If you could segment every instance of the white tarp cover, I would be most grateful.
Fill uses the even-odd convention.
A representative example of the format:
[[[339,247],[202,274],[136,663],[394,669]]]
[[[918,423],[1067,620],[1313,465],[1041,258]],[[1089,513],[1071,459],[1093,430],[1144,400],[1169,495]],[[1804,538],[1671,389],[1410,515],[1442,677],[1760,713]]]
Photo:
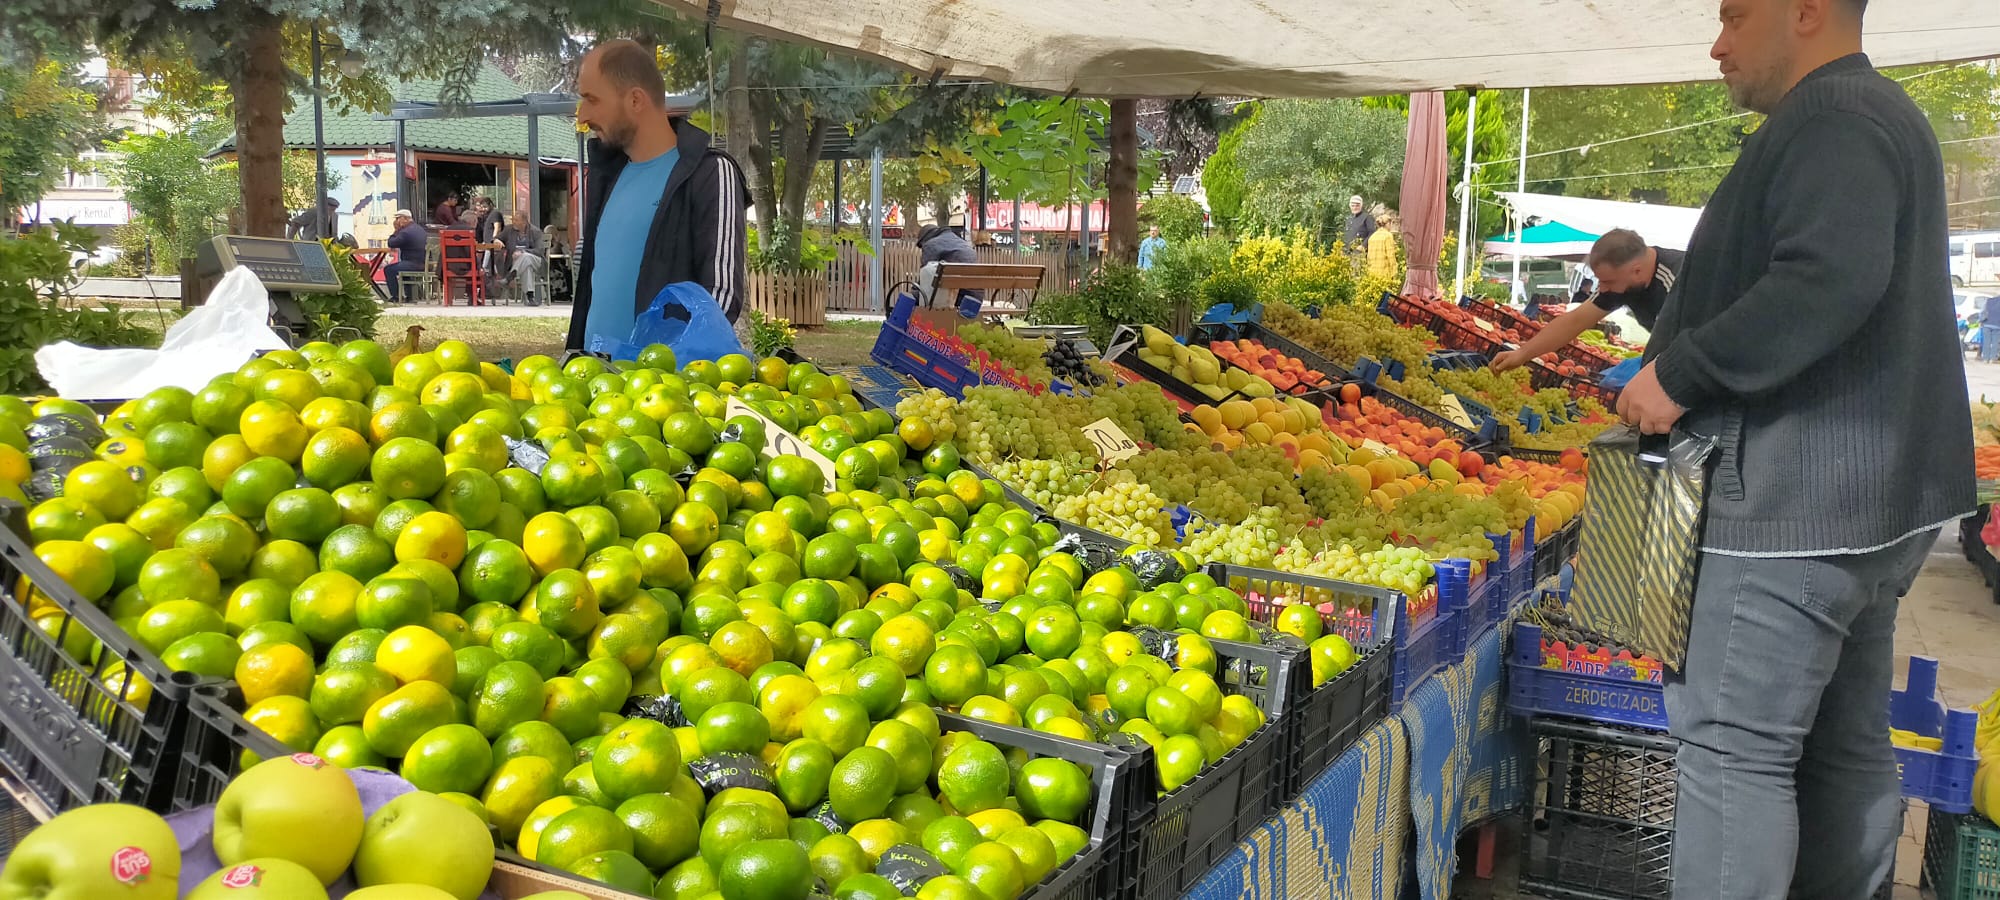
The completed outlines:
[[[1684,251],[1702,212],[1700,208],[1692,208],[1528,193],[1498,192],[1497,196],[1512,209],[1518,218],[1558,222],[1580,231],[1596,235],[1618,228],[1626,228],[1636,232],[1651,245]],[[1528,255],[1562,255],[1545,251]]]
[[[1173,97],[1235,95],[1278,97],[1353,96],[1481,86],[1491,88],[1658,83],[1713,80],[1720,76],[1707,51],[1718,32],[1719,0],[1141,0],[715,0],[722,25],[854,51],[926,73],[999,82],[1058,93],[1074,90],[1085,96]],[[2000,0],[1873,0],[1867,14],[1867,50],[1879,67],[2000,56]],[[711,0],[656,0],[700,19],[708,13]]]

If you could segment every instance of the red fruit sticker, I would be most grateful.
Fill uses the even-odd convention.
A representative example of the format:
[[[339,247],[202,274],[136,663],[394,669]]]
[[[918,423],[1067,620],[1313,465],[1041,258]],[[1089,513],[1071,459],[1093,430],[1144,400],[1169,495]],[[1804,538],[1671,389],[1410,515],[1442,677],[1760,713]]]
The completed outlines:
[[[263,870],[254,864],[245,863],[231,868],[225,871],[220,882],[223,887],[231,889],[253,887],[260,884]]]
[[[326,766],[326,761],[317,755],[310,753],[295,753],[289,757],[294,763],[304,767],[317,770]]]
[[[146,880],[151,875],[152,865],[150,857],[144,849],[134,846],[119,848],[113,855],[110,864],[111,871],[115,880],[125,885],[136,885]]]

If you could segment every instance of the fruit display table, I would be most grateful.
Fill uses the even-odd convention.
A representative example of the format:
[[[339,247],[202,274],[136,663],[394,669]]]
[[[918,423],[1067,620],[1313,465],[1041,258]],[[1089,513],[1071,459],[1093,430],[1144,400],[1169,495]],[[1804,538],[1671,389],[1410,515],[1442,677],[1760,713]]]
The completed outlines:
[[[1506,716],[1502,680],[1503,636],[1512,630],[1502,627],[1474,644],[1464,660],[1419,683],[1405,706],[1368,731],[1296,799],[1259,827],[1188,892],[1188,900],[1265,900],[1301,896],[1398,898],[1407,870],[1414,867],[1424,900],[1450,897],[1457,836],[1465,827],[1517,805],[1524,789],[1525,742],[1518,721]],[[1405,852],[1413,833],[1415,853]]]

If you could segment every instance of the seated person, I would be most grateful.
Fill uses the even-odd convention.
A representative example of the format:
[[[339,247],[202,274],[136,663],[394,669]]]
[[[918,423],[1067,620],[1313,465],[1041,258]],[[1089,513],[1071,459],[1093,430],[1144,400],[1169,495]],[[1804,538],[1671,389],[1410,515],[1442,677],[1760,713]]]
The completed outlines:
[[[509,217],[505,228],[500,231],[497,239],[503,246],[501,253],[502,279],[508,283],[520,282],[527,306],[541,306],[541,301],[538,289],[545,263],[546,249],[543,233],[529,222],[526,214],[516,213]]]

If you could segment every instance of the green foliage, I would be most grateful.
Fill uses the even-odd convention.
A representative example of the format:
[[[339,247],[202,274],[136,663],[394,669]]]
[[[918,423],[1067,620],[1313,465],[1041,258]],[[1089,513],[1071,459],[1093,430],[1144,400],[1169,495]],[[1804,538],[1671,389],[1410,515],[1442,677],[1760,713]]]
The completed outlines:
[[[37,391],[46,387],[32,360],[36,349],[62,339],[90,346],[142,346],[156,339],[116,309],[66,308],[76,281],[70,262],[74,254],[91,252],[96,238],[87,228],[60,223],[16,236],[0,237],[0,391],[11,394]]]
[[[1278,100],[1268,102],[1244,137],[1236,157],[1246,186],[1241,215],[1246,222],[1269,227],[1305,226],[1329,240],[1338,235],[1351,195],[1385,199],[1399,193],[1406,125],[1404,115],[1352,100]]]
[[[792,348],[795,342],[796,332],[787,319],[767,315],[757,310],[750,310],[747,314],[750,324],[749,336],[752,352],[760,357],[773,356],[781,350]]]
[[[1037,324],[1068,324],[1085,326],[1092,341],[1103,347],[1107,343],[1115,326],[1123,324],[1166,324],[1172,306],[1159,291],[1150,290],[1142,273],[1134,267],[1113,263],[1108,263],[1091,274],[1076,293],[1040,297],[1030,308],[1030,321]]]
[[[990,123],[974,131],[968,151],[975,160],[988,169],[990,192],[999,199],[1054,204],[1094,200],[1106,196],[1107,179],[1092,175],[1109,160],[1109,101],[1045,97],[1012,99]],[[1157,180],[1159,168],[1158,154],[1141,154],[1137,184],[1150,184]]]
[[[1238,310],[1246,310],[1259,303],[1260,289],[1258,282],[1246,273],[1226,269],[1212,274],[1199,284],[1199,310],[1219,304],[1229,304]]]
[[[842,243],[851,243],[864,255],[873,256],[873,247],[868,241],[852,231],[830,235],[801,230],[794,237],[780,230],[760,239],[756,226],[749,226],[747,268],[753,272],[777,274],[804,274],[821,272],[836,259]]]
[[[1158,226],[1163,237],[1171,243],[1189,240],[1201,235],[1206,217],[1202,207],[1190,197],[1180,194],[1166,194],[1148,200],[1139,210],[1139,221],[1142,226]]]
[[[68,163],[90,147],[91,133],[102,124],[95,96],[83,87],[75,68],[56,61],[43,59],[21,66],[0,66],[0,141],[0,210],[13,211],[36,202],[60,182]]]
[[[195,246],[226,227],[226,214],[239,197],[234,167],[202,158],[205,149],[181,133],[164,132],[150,135],[129,134],[113,148],[120,154],[112,170],[112,178],[124,187],[126,200],[153,240],[157,271],[176,272],[178,260],[194,256]]]
[[[1144,274],[1151,288],[1162,296],[1169,307],[1186,302],[1192,308],[1206,308],[1201,293],[1201,284],[1215,273],[1230,269],[1234,243],[1222,236],[1206,236],[1170,242],[1154,255],[1154,266]]]
[[[308,321],[308,339],[336,341],[360,338],[371,339],[375,336],[380,307],[363,267],[353,259],[351,249],[330,240],[322,240],[343,287],[339,293],[300,295],[299,301]],[[350,329],[359,334],[350,334],[343,330],[336,333],[336,329]]]
[[[1252,106],[1249,114],[1220,138],[1215,152],[1205,163],[1202,172],[1202,183],[1217,228],[1228,233],[1235,233],[1241,220],[1247,188],[1239,160],[1241,146],[1262,112],[1262,103]]]

